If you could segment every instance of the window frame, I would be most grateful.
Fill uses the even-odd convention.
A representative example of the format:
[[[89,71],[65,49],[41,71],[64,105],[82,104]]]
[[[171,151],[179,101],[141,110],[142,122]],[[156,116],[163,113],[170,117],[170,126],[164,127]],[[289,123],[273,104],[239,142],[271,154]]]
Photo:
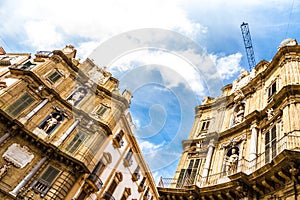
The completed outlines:
[[[5,110],[9,115],[13,117],[17,117],[34,103],[36,99],[30,93],[26,92],[16,100],[5,109]],[[17,109],[22,108],[19,110]],[[24,96],[28,95],[27,96],[27,97]],[[27,101],[30,100],[30,102]],[[23,99],[26,98],[28,99]],[[22,107],[23,106],[25,107]]]
[[[51,165],[49,165],[43,172],[39,178],[34,182],[32,186],[33,190],[39,193],[43,196],[45,196],[50,189],[57,178],[58,178],[61,171]],[[48,175],[47,179],[50,176],[52,176],[53,173],[55,173],[54,177],[50,178],[53,180],[47,180],[44,178],[42,177],[47,173],[50,173],[50,175],[48,174],[47,177]],[[49,172],[47,171],[51,169],[53,171]]]
[[[264,147],[265,153],[264,151],[265,157],[265,163],[268,163],[272,161],[277,155],[277,138],[278,130],[276,122],[265,134],[264,143]]]
[[[72,153],[72,154],[76,152],[81,145],[85,142],[88,137],[88,135],[81,131],[77,131],[77,132],[70,142],[68,144],[65,149],[70,153]],[[81,138],[81,142],[79,144],[78,142]],[[76,138],[77,136],[80,137],[78,138],[77,139]],[[83,140],[81,137],[83,137],[84,136]],[[77,140],[75,142],[75,139]],[[75,149],[74,147],[75,145]],[[79,136],[78,135],[81,135]],[[72,143],[74,144],[71,144]]]
[[[211,121],[212,120],[204,120],[203,122],[202,120],[200,132],[208,131]]]
[[[52,84],[56,84],[60,79],[64,77],[64,76],[58,69],[54,69],[54,70],[50,72],[50,73],[46,75],[46,79]],[[49,77],[55,74],[56,73],[58,74],[55,76],[59,75],[60,77],[54,80],[51,80],[53,79]]]

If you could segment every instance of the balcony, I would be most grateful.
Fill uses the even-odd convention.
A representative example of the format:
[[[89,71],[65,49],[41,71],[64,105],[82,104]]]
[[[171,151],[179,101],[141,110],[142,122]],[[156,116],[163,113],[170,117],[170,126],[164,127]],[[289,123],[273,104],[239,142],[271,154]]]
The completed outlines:
[[[96,186],[98,190],[95,191],[98,191],[102,188],[103,184],[103,183],[100,178],[99,176],[98,178],[98,176],[94,174],[90,174],[88,177],[88,181],[89,180]]]
[[[115,200],[115,199],[112,195],[111,193],[107,192],[105,192],[103,196],[103,199],[108,200]]]
[[[275,154],[272,159],[266,159],[266,152],[259,154],[257,158],[251,161],[244,159],[239,160],[238,165],[236,171],[230,174],[227,172],[223,172],[215,174],[212,174],[206,177],[202,177],[201,174],[197,174],[196,177],[190,177],[186,176],[183,180],[178,181],[177,179],[171,178],[161,178],[158,184],[158,187],[163,188],[184,188],[189,187],[195,185],[202,188],[216,185],[224,183],[230,182],[232,177],[239,173],[242,173],[246,175],[249,175],[257,171],[265,166],[270,163],[280,154],[285,150],[300,151],[300,136],[289,134],[283,137],[276,142],[276,148]]]

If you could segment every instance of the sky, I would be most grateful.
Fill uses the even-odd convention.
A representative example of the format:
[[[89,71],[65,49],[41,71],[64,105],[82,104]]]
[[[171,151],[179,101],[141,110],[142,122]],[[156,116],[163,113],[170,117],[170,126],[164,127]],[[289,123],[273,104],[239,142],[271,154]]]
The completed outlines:
[[[88,57],[92,58],[100,67],[104,67],[120,80],[120,90],[128,89],[133,92],[133,96],[130,109],[135,126],[135,134],[148,164],[156,181],[161,177],[173,177],[182,152],[181,141],[188,138],[194,119],[194,107],[201,104],[202,97],[220,95],[221,87],[232,82],[242,69],[249,69],[240,27],[243,22],[249,23],[252,41],[256,62],[263,60],[270,61],[275,54],[280,43],[286,38],[299,39],[300,34],[300,3],[293,0],[267,0],[263,1],[255,0],[250,1],[246,0],[169,0],[165,1],[159,0],[143,1],[139,0],[123,1],[119,0],[105,1],[87,0],[83,1],[73,0],[57,0],[45,1],[29,0],[25,1],[17,0],[1,0],[0,5],[0,45],[8,52],[28,52],[33,54],[39,50],[47,50],[62,49],[65,45],[72,44],[77,48],[77,56],[83,60]]]

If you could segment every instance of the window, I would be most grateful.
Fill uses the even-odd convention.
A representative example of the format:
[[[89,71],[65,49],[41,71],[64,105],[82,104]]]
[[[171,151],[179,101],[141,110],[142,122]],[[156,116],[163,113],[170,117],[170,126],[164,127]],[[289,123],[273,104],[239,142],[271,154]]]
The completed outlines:
[[[123,146],[124,142],[122,139],[124,135],[124,132],[122,131],[120,131],[115,137],[113,140],[113,146],[116,148],[121,148],[119,147]]]
[[[97,117],[103,118],[108,110],[109,110],[109,107],[103,104],[101,104],[97,109],[95,113],[99,116]]]
[[[102,187],[103,183],[100,178],[101,173],[103,172],[106,166],[105,165],[102,160],[100,160],[97,165],[93,171],[88,177],[89,180],[95,184],[98,189],[98,192]]]
[[[181,169],[181,171],[179,175],[178,180],[176,187],[179,188],[180,188],[185,185],[189,185],[194,183],[195,180],[194,180],[197,174],[198,169],[201,164],[201,159],[191,159],[190,161],[187,169]]]
[[[135,170],[133,174],[132,175],[132,181],[137,181],[140,177],[139,170],[140,172],[140,166],[138,165]]]
[[[276,81],[273,83],[272,84],[268,89],[268,98],[269,98],[275,94],[276,92]]]
[[[103,197],[103,199],[108,200],[114,199],[114,197],[112,196],[119,183],[123,180],[123,177],[121,172],[116,172],[114,179],[113,179],[111,184],[110,185],[108,189],[105,193]]]
[[[35,181],[33,185],[33,189],[37,192],[42,193],[40,194],[45,195],[47,193],[51,186],[54,181],[58,175],[60,171],[55,168],[51,166],[50,165],[47,169],[37,181]]]
[[[81,132],[77,132],[75,136],[72,140],[68,145],[66,148],[67,151],[71,153],[74,153],[80,145],[84,142],[86,138],[86,134],[85,134]]]
[[[110,153],[104,152],[102,157],[98,163],[97,164],[93,171],[88,177],[88,178],[91,182],[95,184],[95,185],[98,189],[98,192],[101,189],[103,184],[100,178],[100,176],[103,172],[105,170],[106,166],[112,162],[112,157]]]
[[[62,75],[57,71],[55,71],[49,75],[48,78],[48,79],[52,84],[56,82],[61,78],[62,78]]]
[[[125,188],[123,194],[121,198],[121,200],[127,200],[127,199],[131,194],[131,189],[129,188]]]
[[[132,158],[133,153],[131,149],[130,149],[126,155],[125,160],[124,158],[124,163],[123,163],[125,167],[127,167],[131,166],[133,161],[132,161],[131,157]]]
[[[150,199],[149,196],[150,198],[149,192],[149,188],[148,186],[144,194],[144,198],[142,198],[146,200]]]
[[[277,154],[276,143],[276,126],[275,124],[265,135],[265,163],[267,163],[271,161]]]
[[[202,131],[208,130],[210,122],[211,121],[206,121],[202,122],[201,132]]]
[[[145,178],[144,176],[138,187],[138,192],[140,192],[144,191],[145,187],[146,176]]]
[[[35,100],[32,96],[27,93],[25,93],[17,100],[6,109],[6,112],[10,115],[14,117],[16,117],[18,115],[33,103]]]

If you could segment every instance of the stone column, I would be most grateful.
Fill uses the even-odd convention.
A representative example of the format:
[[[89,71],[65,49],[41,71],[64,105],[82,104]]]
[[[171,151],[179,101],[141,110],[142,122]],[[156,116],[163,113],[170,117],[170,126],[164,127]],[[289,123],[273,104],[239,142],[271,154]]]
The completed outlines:
[[[74,123],[70,126],[64,134],[56,141],[54,143],[55,146],[59,146],[69,135],[75,128],[78,124],[79,122],[79,121],[77,118]]]
[[[28,118],[29,119],[37,112],[45,105],[46,105],[46,103],[50,100],[46,98],[47,99],[45,99],[35,108],[23,118],[22,118],[19,120],[23,123],[27,122]]]
[[[256,166],[257,150],[257,146],[258,132],[257,125],[255,124],[251,126],[251,133],[250,146],[250,150],[249,159],[250,163],[249,164],[251,165],[249,166],[251,170],[251,168]]]
[[[20,189],[26,185],[29,181],[35,174],[44,163],[47,159],[47,157],[43,157],[35,166],[25,177],[14,189],[14,190],[10,192],[10,194],[16,197]]]
[[[7,133],[1,137],[0,140],[0,144],[4,142],[10,135],[10,133]]]
[[[206,182],[210,167],[211,163],[211,161],[213,154],[214,148],[213,141],[211,141],[208,148],[208,152],[206,158],[206,160],[202,174],[202,183],[205,182]]]

